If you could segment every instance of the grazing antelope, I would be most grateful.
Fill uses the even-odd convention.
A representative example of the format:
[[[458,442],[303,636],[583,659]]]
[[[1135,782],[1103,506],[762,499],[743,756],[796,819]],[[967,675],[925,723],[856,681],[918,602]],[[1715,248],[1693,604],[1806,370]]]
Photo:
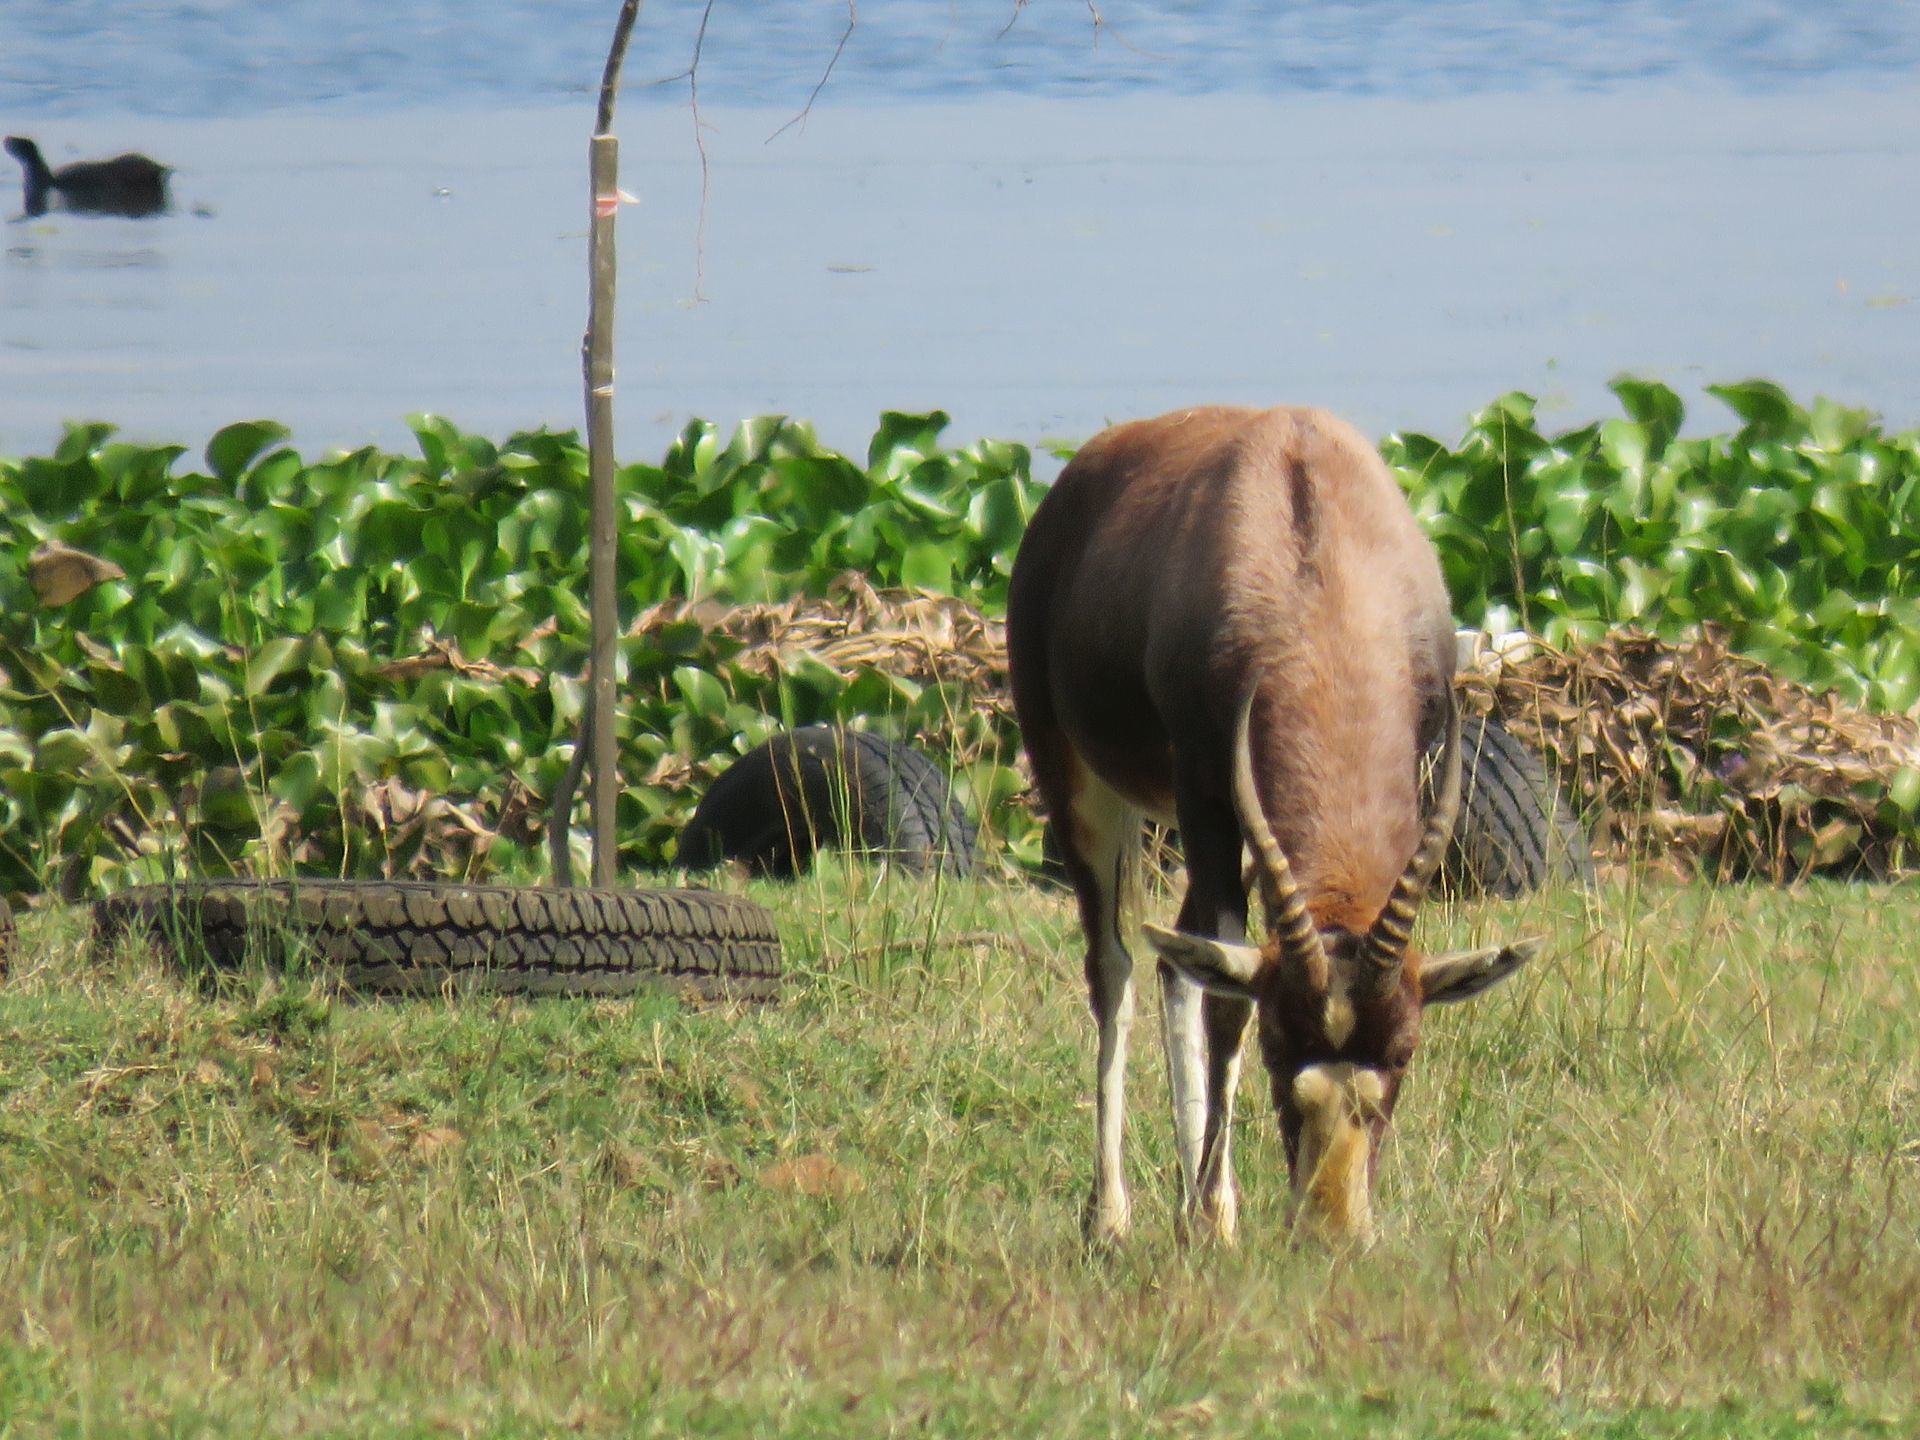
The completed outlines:
[[[1086,974],[1099,1031],[1096,1164],[1086,1220],[1090,1240],[1117,1240],[1130,1228],[1122,1160],[1125,1061],[1135,999],[1121,909],[1137,885],[1142,813],[1179,828],[1188,877],[1176,930],[1146,927],[1158,956],[1185,1225],[1230,1241],[1238,1210],[1230,1152],[1231,1103],[1252,1014],[1283,1132],[1297,1219],[1337,1238],[1371,1235],[1374,1158],[1418,1040],[1423,1006],[1465,999],[1505,977],[1532,955],[1534,944],[1423,958],[1408,948],[1411,921],[1452,829],[1461,789],[1454,630],[1439,563],[1381,458],[1351,426],[1315,409],[1200,408],[1115,427],[1082,448],[1035,511],[1013,570],[1008,613],[1009,666],[1018,720],[1078,903],[1087,943]],[[1252,850],[1271,933],[1263,948],[1248,947],[1243,844]]]

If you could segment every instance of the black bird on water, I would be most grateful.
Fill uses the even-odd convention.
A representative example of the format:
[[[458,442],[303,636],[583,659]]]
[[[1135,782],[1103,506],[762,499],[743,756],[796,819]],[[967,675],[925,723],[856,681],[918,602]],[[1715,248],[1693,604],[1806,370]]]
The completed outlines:
[[[140,218],[160,213],[168,208],[167,179],[170,169],[141,154],[129,153],[107,160],[75,162],[54,170],[48,166],[34,140],[11,136],[4,139],[4,148],[24,169],[24,209],[28,217],[43,215],[52,207],[70,211]]]

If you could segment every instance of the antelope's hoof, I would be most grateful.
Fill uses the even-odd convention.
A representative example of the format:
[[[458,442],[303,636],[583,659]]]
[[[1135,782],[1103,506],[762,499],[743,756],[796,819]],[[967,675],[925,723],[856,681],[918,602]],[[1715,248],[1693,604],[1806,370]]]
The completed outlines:
[[[1237,1242],[1238,1227],[1237,1196],[1231,1189],[1218,1196],[1203,1198],[1188,1206],[1183,1215],[1182,1240],[1189,1244],[1233,1248]]]
[[[1117,1200],[1096,1195],[1090,1197],[1083,1215],[1083,1237],[1088,1248],[1095,1251],[1110,1249],[1122,1243],[1129,1237],[1131,1229],[1130,1205],[1123,1195]]]

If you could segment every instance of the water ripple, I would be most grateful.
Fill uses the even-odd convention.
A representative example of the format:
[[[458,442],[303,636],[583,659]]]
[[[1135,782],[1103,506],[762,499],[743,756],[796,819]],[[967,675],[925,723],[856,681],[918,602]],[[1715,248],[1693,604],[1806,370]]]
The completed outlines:
[[[1181,94],[1283,94],[1302,90],[1425,97],[1544,88],[1611,89],[1651,80],[1701,79],[1747,91],[1828,79],[1887,79],[1920,70],[1920,6],[1871,0],[1695,0],[1682,8],[1666,0],[1101,0],[1102,26],[1075,0],[894,0],[865,7],[830,82],[836,101],[874,103],[1006,93],[1056,97],[1158,91]],[[18,117],[73,116],[109,111],[210,118],[342,100],[391,108],[464,101],[536,102],[595,87],[610,29],[608,0],[419,0],[397,7],[380,0],[147,0],[8,0],[0,24],[0,111]],[[719,103],[801,104],[833,56],[847,11],[823,0],[722,0],[714,8],[700,77],[704,95]],[[689,58],[705,0],[657,0],[646,6],[627,71],[636,86],[681,72]]]

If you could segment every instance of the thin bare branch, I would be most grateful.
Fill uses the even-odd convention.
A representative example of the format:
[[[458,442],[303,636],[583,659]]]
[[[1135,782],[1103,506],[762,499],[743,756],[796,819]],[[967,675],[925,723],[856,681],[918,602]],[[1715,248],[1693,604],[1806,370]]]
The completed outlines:
[[[715,0],[707,0],[696,36],[692,60],[687,73],[695,141],[700,163],[701,177],[701,196],[696,228],[696,270],[694,299],[703,304],[705,237],[708,216],[711,177],[709,156],[704,142],[698,95],[698,68]]]
[[[661,78],[654,83],[662,86],[683,80],[688,83],[694,135],[701,173],[701,196],[696,225],[696,271],[694,300],[704,304],[704,240],[708,216],[711,179],[710,158],[704,142],[704,126],[701,118],[698,91],[698,73],[708,27],[716,0],[707,0],[702,12],[689,65],[685,70]]]
[[[1125,48],[1150,59],[1164,59],[1129,42],[1105,17],[1099,8],[1097,0],[1083,0],[1093,23],[1094,44],[1097,49],[1103,31],[1111,35],[1115,42]],[[996,39],[1004,39],[1017,24],[1028,4],[1028,0],[1014,0],[1012,13],[1006,24],[996,35]]]
[[[1103,16],[1095,0],[1084,0],[1093,23],[1094,43],[1097,48],[1103,30],[1112,36],[1113,40],[1122,47],[1147,59],[1164,60],[1165,56],[1145,49],[1132,43],[1123,35]],[[1018,0],[1018,4],[1024,4],[1026,0]]]
[[[848,16],[847,24],[826,67],[801,110],[769,136],[766,143],[771,143],[787,130],[803,123],[810,113],[815,101],[828,81],[857,25],[857,0],[847,0]]]

